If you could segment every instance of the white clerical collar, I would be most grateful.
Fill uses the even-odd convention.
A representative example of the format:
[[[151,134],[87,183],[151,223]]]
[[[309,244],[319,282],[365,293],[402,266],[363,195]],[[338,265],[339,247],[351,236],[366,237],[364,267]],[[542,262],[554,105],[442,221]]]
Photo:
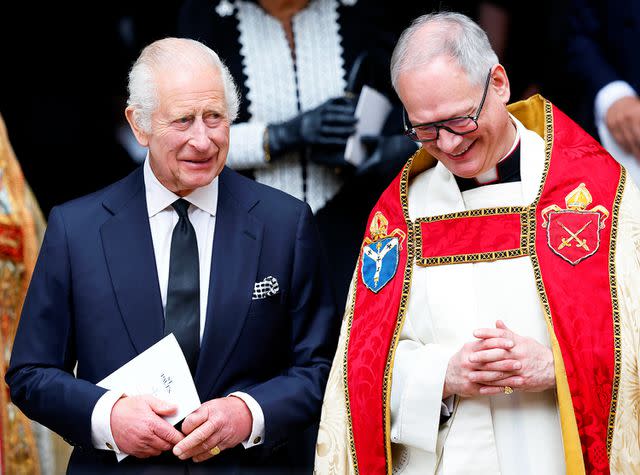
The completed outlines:
[[[497,166],[473,178],[480,184],[486,184],[494,182],[499,179],[498,169]],[[508,152],[497,162],[500,163],[512,154],[519,144],[520,140],[520,133],[517,126],[513,123],[516,130],[516,133],[514,141]]]
[[[143,167],[143,171],[148,215],[150,218],[169,207],[175,201],[181,197],[167,189],[164,185],[162,185],[153,172],[150,166],[148,152]],[[195,189],[188,195],[183,198],[191,204],[208,213],[212,216],[216,216],[218,196],[218,177],[216,176],[208,185]]]

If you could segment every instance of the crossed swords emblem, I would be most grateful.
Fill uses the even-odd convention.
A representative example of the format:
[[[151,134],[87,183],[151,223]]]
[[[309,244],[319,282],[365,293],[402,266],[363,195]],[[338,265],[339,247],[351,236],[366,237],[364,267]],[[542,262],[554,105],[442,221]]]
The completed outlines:
[[[587,238],[581,239],[579,237],[580,233],[586,229],[592,221],[589,221],[577,231],[574,233],[562,223],[558,221],[558,225],[562,227],[570,236],[569,238],[564,237],[560,240],[562,241],[558,248],[560,250],[566,247],[571,247],[571,241],[575,240],[578,248],[582,248],[589,253],[590,250],[587,244]]]
[[[571,264],[575,265],[596,252],[599,246],[599,231],[605,228],[605,223],[610,213],[603,205],[597,205],[588,210],[593,200],[592,196],[585,183],[580,183],[577,187],[565,196],[565,210],[556,204],[552,204],[546,207],[541,211],[542,227],[547,229],[547,243],[553,252]],[[598,240],[594,245],[592,242],[593,251],[587,243],[587,237],[579,237],[595,219],[596,227],[595,235]],[[578,226],[584,223],[576,232],[572,230],[559,220],[567,221],[562,215],[571,216],[573,220],[569,225]],[[567,234],[563,237],[552,231],[551,226],[552,220]],[[581,249],[585,252],[579,256],[575,256],[575,251],[559,252],[566,248],[574,246]],[[560,242],[555,248],[551,241],[559,239]],[[552,213],[556,214],[555,219],[551,216]],[[590,213],[590,217],[584,216]],[[587,219],[586,223],[581,219]],[[584,218],[578,216],[583,214]],[[593,238],[593,233],[589,233]]]

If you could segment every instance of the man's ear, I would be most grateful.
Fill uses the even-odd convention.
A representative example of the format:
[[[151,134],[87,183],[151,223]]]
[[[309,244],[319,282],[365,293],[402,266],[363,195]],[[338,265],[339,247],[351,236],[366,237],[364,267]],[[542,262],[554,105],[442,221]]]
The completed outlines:
[[[491,72],[492,79],[491,83],[491,87],[495,90],[496,94],[501,98],[503,103],[507,104],[510,98],[510,86],[508,77],[505,68],[500,64],[496,64],[493,68]]]
[[[135,137],[139,144],[144,147],[148,147],[149,141],[148,134],[141,128],[136,119],[136,111],[138,114],[141,113],[132,106],[128,106],[125,110],[125,114],[126,118]]]

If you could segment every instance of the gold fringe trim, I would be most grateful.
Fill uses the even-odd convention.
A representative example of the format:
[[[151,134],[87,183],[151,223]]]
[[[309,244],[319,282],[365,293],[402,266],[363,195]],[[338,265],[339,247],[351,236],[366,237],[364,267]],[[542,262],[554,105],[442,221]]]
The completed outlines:
[[[405,268],[402,291],[395,330],[392,339],[385,369],[383,383],[383,393],[384,397],[383,402],[383,430],[386,454],[385,459],[386,470],[388,475],[392,475],[393,466],[391,446],[391,396],[393,365],[396,351],[399,341],[401,332],[405,321],[407,306],[411,284],[414,258],[416,246],[409,243],[415,243],[415,232],[408,215],[408,198],[409,174],[414,157],[419,153],[417,151],[408,162],[403,171],[400,183],[400,200],[408,232],[407,247],[407,257]]]
[[[618,225],[619,211],[626,182],[626,172],[625,168],[621,166],[621,170],[619,182],[612,209],[611,227],[611,234],[609,254],[609,277],[613,312],[612,312],[614,343],[614,376],[612,384],[612,396],[608,424],[606,445],[607,449],[607,455],[610,461],[611,450],[613,438],[621,373],[622,358],[621,351],[621,336],[620,309],[618,297],[615,261],[618,230]]]
[[[345,347],[343,361],[343,387],[345,398],[349,443],[352,463],[355,475],[359,474],[354,438],[353,433],[352,416],[350,408],[350,402],[348,384],[348,355],[350,336],[353,321],[357,291],[357,283],[359,272],[355,272],[352,284],[353,292],[353,296],[348,304],[349,306],[345,343]],[[357,270],[361,266],[362,253],[361,249],[356,265]]]

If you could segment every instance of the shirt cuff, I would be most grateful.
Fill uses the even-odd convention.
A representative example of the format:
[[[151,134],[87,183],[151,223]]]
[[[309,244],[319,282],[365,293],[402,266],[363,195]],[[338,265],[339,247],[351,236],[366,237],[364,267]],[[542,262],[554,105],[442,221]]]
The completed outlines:
[[[93,445],[96,449],[113,451],[118,454],[121,453],[113,437],[110,424],[111,411],[116,402],[122,397],[123,393],[115,391],[107,391],[97,402],[92,412],[91,419],[91,432]]]
[[[248,394],[243,392],[235,392],[228,395],[237,397],[244,401],[251,413],[252,417],[252,431],[248,438],[242,442],[243,447],[247,449],[264,443],[265,427],[264,415],[260,406],[254,398]]]
[[[227,160],[227,164],[232,168],[238,170],[261,168],[267,167],[269,164],[266,156],[264,143],[266,124],[257,122],[247,122],[232,125],[230,129],[230,145]]]
[[[618,100],[624,97],[636,97],[637,95],[636,91],[625,81],[618,80],[610,83],[603,87],[596,95],[594,103],[594,113],[596,124],[597,125],[604,121],[609,107]]]

